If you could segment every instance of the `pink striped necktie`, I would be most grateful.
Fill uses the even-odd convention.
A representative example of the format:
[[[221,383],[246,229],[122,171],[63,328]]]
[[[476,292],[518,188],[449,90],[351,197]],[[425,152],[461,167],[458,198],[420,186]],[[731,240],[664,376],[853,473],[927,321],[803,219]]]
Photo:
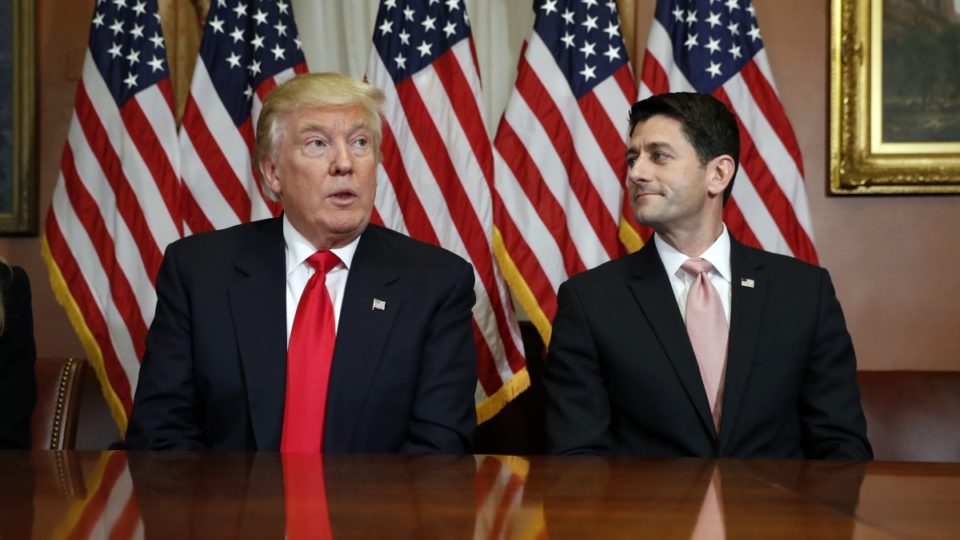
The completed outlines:
[[[703,258],[690,258],[682,264],[681,268],[695,278],[689,289],[686,304],[686,325],[691,344],[697,359],[702,379],[717,430],[719,430],[728,338],[728,325],[723,306],[718,292],[708,278],[708,273],[714,266]]]

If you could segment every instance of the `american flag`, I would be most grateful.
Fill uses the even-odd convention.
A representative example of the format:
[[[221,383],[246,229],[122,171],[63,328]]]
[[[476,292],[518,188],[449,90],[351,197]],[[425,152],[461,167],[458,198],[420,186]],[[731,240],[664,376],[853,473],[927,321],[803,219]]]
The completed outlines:
[[[623,254],[625,247],[633,251],[643,245],[642,231],[622,220],[626,121],[637,91],[620,31],[616,2],[591,0],[540,0],[534,3],[535,17],[534,28],[525,43],[518,69],[516,84],[496,134],[496,195],[495,222],[503,244],[496,250],[511,288],[545,341],[549,343],[552,321],[557,309],[556,290],[568,277]]]
[[[145,538],[145,531],[129,468],[126,454],[122,452],[102,452],[94,470],[89,475],[90,480],[85,491],[87,496],[73,500],[64,518],[57,523],[51,537],[57,539],[96,539],[107,538],[120,540]]]
[[[65,308],[102,383],[105,396],[122,434],[130,408],[147,330],[155,309],[154,279],[167,243],[182,236],[179,218],[179,164],[172,96],[164,40],[155,0],[97,1],[93,14],[87,50],[57,182],[46,221],[42,249],[56,297]]]
[[[547,530],[542,502],[525,500],[525,488],[531,465],[528,460],[518,456],[508,456],[476,455],[477,472],[475,477],[476,517],[474,531],[474,540],[489,540],[518,538],[535,539],[548,539],[549,535]]]
[[[744,243],[770,251],[790,255],[812,263],[817,262],[810,216],[803,178],[802,160],[796,138],[777,95],[751,0],[659,0],[643,60],[640,97],[672,91],[693,91],[711,94],[726,104],[737,115],[741,136],[741,167],[735,180],[732,195],[725,208],[724,220],[732,234]]]
[[[184,112],[180,137],[183,184],[183,219],[190,232],[208,231],[279,214],[280,206],[264,197],[251,157],[255,139],[255,123],[265,96],[280,83],[307,69],[291,5],[283,0],[217,0],[210,8]]]
[[[481,84],[465,6],[461,0],[384,0],[379,7],[367,71],[368,81],[385,92],[383,141],[376,202],[378,218],[387,226],[421,240],[444,247],[468,259],[476,269],[476,302],[473,321],[478,355],[478,383],[475,394],[478,418],[481,422],[490,417],[529,385],[521,339],[511,300],[492,253],[493,220],[492,209],[493,156],[481,112]]]

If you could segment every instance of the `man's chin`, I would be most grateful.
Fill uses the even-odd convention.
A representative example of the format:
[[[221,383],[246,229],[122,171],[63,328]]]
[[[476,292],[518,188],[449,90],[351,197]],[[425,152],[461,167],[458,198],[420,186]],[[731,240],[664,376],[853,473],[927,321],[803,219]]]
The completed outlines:
[[[370,213],[362,216],[349,216],[342,219],[336,219],[327,223],[327,229],[332,234],[337,236],[354,237],[362,233],[370,222],[371,217]]]
[[[648,210],[639,209],[634,211],[634,220],[641,225],[649,227],[654,227],[659,221],[656,216],[654,212]]]
[[[648,219],[654,217],[656,210],[654,205],[654,201],[650,200],[648,195],[647,198],[640,198],[639,200],[635,200],[632,206],[634,216],[639,222],[643,217]]]
[[[292,218],[291,222],[295,228],[312,242],[317,249],[328,249],[332,247],[341,247],[350,243],[364,231],[370,220],[372,212],[338,212],[332,213],[328,212],[316,216],[311,220],[307,220],[303,231]]]

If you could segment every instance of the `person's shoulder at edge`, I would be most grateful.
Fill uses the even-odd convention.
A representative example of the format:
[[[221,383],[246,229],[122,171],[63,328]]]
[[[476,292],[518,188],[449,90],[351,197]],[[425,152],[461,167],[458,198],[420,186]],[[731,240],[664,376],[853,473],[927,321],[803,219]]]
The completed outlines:
[[[13,277],[14,267],[4,263],[0,262],[0,287],[4,288],[12,281]]]
[[[31,301],[31,285],[28,275],[24,269],[18,266],[0,263],[0,286],[3,290],[2,298],[8,308],[8,315],[15,317],[23,315],[19,314],[24,310],[28,313],[32,312]]]
[[[7,263],[0,263],[0,287],[6,289],[15,283],[17,283],[23,286],[29,284],[29,279],[27,273],[23,268]]]

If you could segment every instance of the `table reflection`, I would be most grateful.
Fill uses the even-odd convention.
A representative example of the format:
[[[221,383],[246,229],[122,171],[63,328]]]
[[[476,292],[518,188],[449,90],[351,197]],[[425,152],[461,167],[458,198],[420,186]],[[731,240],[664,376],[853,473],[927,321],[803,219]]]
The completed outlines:
[[[0,503],[0,538],[30,538],[34,512],[35,474],[30,462],[26,460],[20,460],[3,469],[0,473],[0,480],[3,490],[21,494],[23,495],[8,502]]]
[[[585,458],[485,456],[386,456],[162,453],[0,452],[0,474],[4,487],[0,509],[0,538],[430,538],[666,538],[873,537],[949,537],[960,525],[959,513],[942,509],[960,507],[960,465],[808,462],[804,461],[712,461],[689,459],[652,460]],[[909,503],[910,513],[888,510]]]
[[[535,474],[539,489],[543,494],[545,517],[554,538],[640,537],[659,538],[691,538],[715,465],[713,461],[673,460],[631,462],[617,459],[603,460],[588,458],[561,459],[556,457],[545,461]]]
[[[474,494],[476,463],[473,457],[421,456],[340,456],[260,454],[223,455],[213,459],[198,454],[145,454],[129,453],[129,469],[141,510],[143,526],[147,538],[169,538],[181,536],[188,531],[194,536],[206,538],[263,538],[287,536],[292,539],[307,538],[412,538],[441,537],[455,531],[472,533],[475,517]]]

